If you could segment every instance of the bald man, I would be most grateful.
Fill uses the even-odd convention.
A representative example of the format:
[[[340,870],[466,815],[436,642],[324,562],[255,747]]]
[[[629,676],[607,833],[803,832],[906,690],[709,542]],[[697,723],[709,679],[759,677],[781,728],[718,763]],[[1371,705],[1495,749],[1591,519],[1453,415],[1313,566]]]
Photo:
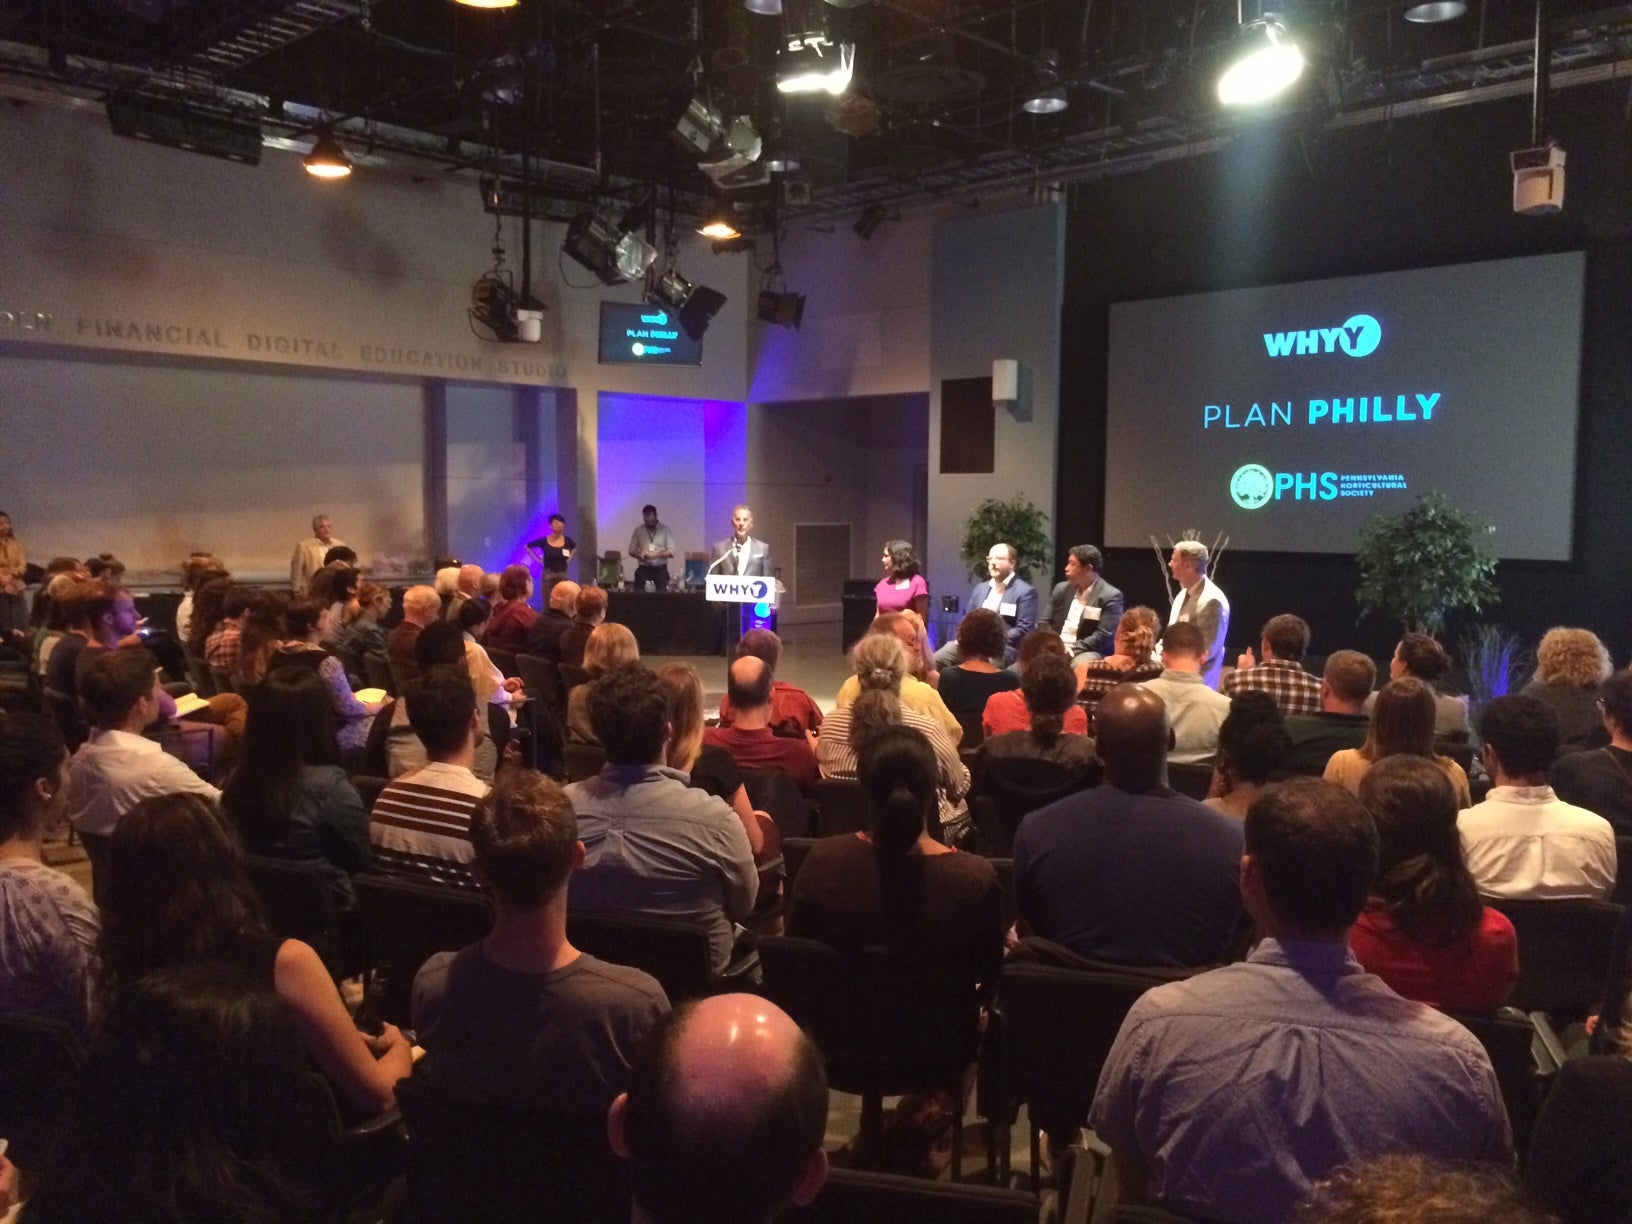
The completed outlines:
[[[438,619],[441,608],[440,596],[432,586],[416,585],[408,589],[403,595],[403,620],[387,637],[386,654],[399,691],[410,680],[417,679],[420,673],[417,657],[417,641],[421,630]]]
[[[826,1180],[829,1167],[823,1145],[829,1092],[820,1054],[791,1018],[763,997],[731,993],[683,1006],[661,1021],[634,1064],[627,1092],[614,1100],[607,1119],[611,1148],[630,1162],[634,1224],[767,1224],[785,1207],[810,1204]]]
[[[1172,732],[1162,698],[1141,687],[1124,683],[1112,689],[1101,701],[1096,718],[1097,747],[1104,763],[1104,785],[1058,801],[1025,817],[1014,838],[1014,867],[1020,915],[1027,929],[1088,959],[1138,966],[1189,967],[1227,960],[1243,923],[1237,877],[1243,842],[1241,823],[1167,787],[1166,760]]]
[[[774,705],[774,672],[764,660],[754,655],[742,655],[732,663],[729,673],[727,699],[735,714],[731,725],[711,727],[705,733],[705,742],[729,752],[739,768],[745,770],[777,769],[787,773],[807,792],[812,792],[819,777],[814,733],[807,731],[797,737],[779,736],[773,731]]]
[[[562,659],[560,644],[561,637],[572,626],[577,602],[581,588],[576,582],[565,580],[556,583],[550,590],[547,610],[533,622],[528,631],[526,653],[558,662]]]

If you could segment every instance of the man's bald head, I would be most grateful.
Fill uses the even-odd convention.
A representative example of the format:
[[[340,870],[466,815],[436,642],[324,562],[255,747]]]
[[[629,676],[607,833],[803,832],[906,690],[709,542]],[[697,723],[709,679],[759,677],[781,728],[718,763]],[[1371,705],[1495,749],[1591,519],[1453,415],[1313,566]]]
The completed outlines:
[[[731,993],[684,1005],[659,1023],[631,1071],[628,1091],[613,1102],[608,1122],[612,1147],[630,1161],[634,1198],[644,1218],[656,1224],[763,1224],[789,1203],[808,1204],[824,1182],[828,1165],[822,1146],[826,1128],[828,1093],[825,1069],[813,1044],[784,1012],[760,996]]]
[[[549,605],[550,609],[564,612],[570,615],[574,612],[581,588],[578,584],[569,580],[564,580],[555,584],[550,593]]]
[[[729,672],[727,697],[732,708],[739,713],[769,707],[771,703],[774,676],[769,666],[760,657],[745,655],[732,662]]]
[[[1096,709],[1095,730],[1098,751],[1104,763],[1106,782],[1128,791],[1141,792],[1166,783],[1165,761],[1171,738],[1167,709],[1161,697],[1135,684],[1119,684],[1104,695]]]

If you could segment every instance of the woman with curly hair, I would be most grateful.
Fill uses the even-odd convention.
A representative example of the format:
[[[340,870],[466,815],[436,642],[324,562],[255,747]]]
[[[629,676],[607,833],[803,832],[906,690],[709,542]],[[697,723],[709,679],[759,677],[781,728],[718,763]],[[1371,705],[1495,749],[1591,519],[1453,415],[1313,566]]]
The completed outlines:
[[[1389,682],[1378,695],[1366,741],[1360,749],[1341,749],[1329,759],[1322,777],[1356,794],[1367,771],[1377,762],[1396,755],[1412,755],[1435,762],[1452,781],[1460,808],[1471,807],[1471,794],[1466,774],[1458,762],[1434,752],[1435,709],[1432,690],[1424,681],[1408,676]]]
[[[1599,687],[1612,673],[1612,665],[1608,650],[1596,635],[1585,629],[1554,627],[1545,633],[1537,649],[1537,668],[1534,679],[1522,690],[1524,695],[1536,697],[1554,711],[1560,721],[1560,753],[1604,746],[1608,741],[1597,704]]]
[[[1080,665],[1077,669],[1079,680],[1079,699],[1088,706],[1096,705],[1106,692],[1120,683],[1137,683],[1156,678],[1162,674],[1162,665],[1155,652],[1165,622],[1156,611],[1146,606],[1136,606],[1125,613],[1117,627],[1112,655]]]
[[[1020,677],[1001,666],[1005,650],[1005,625],[996,612],[983,608],[975,608],[968,612],[958,624],[956,634],[961,662],[942,671],[938,683],[939,694],[947,707],[956,715],[981,713],[991,696],[997,692],[1012,691],[1020,688]]]
[[[1439,642],[1425,633],[1411,632],[1402,637],[1390,661],[1390,679],[1412,676],[1429,685],[1435,692],[1435,738],[1467,738],[1471,733],[1467,709],[1467,699],[1439,691],[1437,682],[1451,667],[1451,659]],[[1376,700],[1375,692],[1366,699],[1364,710],[1369,716]]]
[[[909,541],[894,539],[885,543],[882,559],[884,575],[875,586],[876,615],[910,610],[923,619],[928,615],[930,596],[926,580],[921,575],[915,550]]]
[[[1379,866],[1369,902],[1349,934],[1355,958],[1401,996],[1441,1008],[1487,1014],[1502,1004],[1518,978],[1516,935],[1508,918],[1483,904],[1465,859],[1457,825],[1456,793],[1442,768],[1422,757],[1402,754],[1377,762],[1360,781],[1359,798],[1372,815],[1379,833]]]

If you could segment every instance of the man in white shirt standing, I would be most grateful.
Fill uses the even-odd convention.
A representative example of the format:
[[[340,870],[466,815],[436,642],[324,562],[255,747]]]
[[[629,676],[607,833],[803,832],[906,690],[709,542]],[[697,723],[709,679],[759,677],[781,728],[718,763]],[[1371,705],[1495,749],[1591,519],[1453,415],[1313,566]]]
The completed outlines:
[[[1549,707],[1533,697],[1517,695],[1496,698],[1487,706],[1480,723],[1483,760],[1496,783],[1485,800],[1461,813],[1458,824],[1468,864],[1482,895],[1506,899],[1608,899],[1616,882],[1617,858],[1613,829],[1606,820],[1590,811],[1559,800],[1546,780],[1561,737],[1557,717]]]
[[[163,691],[159,686],[157,660],[141,647],[122,647],[99,655],[88,664],[79,682],[80,703],[93,732],[70,762],[68,817],[83,840],[93,868],[93,886],[103,879],[107,841],[122,816],[143,799],[176,793],[193,793],[218,802],[221,793],[142,732],[159,718]]]
[[[344,542],[333,535],[331,518],[325,514],[319,514],[312,519],[313,536],[297,543],[291,562],[291,587],[299,596],[305,593],[313,576],[323,567],[324,557],[330,548],[344,546]]]
[[[1219,683],[1230,616],[1230,605],[1222,590],[1206,575],[1210,557],[1207,546],[1194,540],[1183,540],[1175,543],[1168,568],[1181,587],[1170,609],[1168,625],[1184,622],[1194,623],[1201,631],[1206,645],[1201,673],[1208,686],[1216,689]]]

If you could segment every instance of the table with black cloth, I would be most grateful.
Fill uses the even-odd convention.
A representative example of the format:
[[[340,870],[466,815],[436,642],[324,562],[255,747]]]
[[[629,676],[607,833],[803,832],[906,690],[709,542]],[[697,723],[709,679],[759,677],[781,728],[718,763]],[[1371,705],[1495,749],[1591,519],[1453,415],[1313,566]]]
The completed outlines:
[[[624,625],[631,630],[643,655],[720,655],[725,653],[726,621],[722,607],[736,607],[709,602],[702,591],[665,591],[649,592],[608,590],[607,621]]]

